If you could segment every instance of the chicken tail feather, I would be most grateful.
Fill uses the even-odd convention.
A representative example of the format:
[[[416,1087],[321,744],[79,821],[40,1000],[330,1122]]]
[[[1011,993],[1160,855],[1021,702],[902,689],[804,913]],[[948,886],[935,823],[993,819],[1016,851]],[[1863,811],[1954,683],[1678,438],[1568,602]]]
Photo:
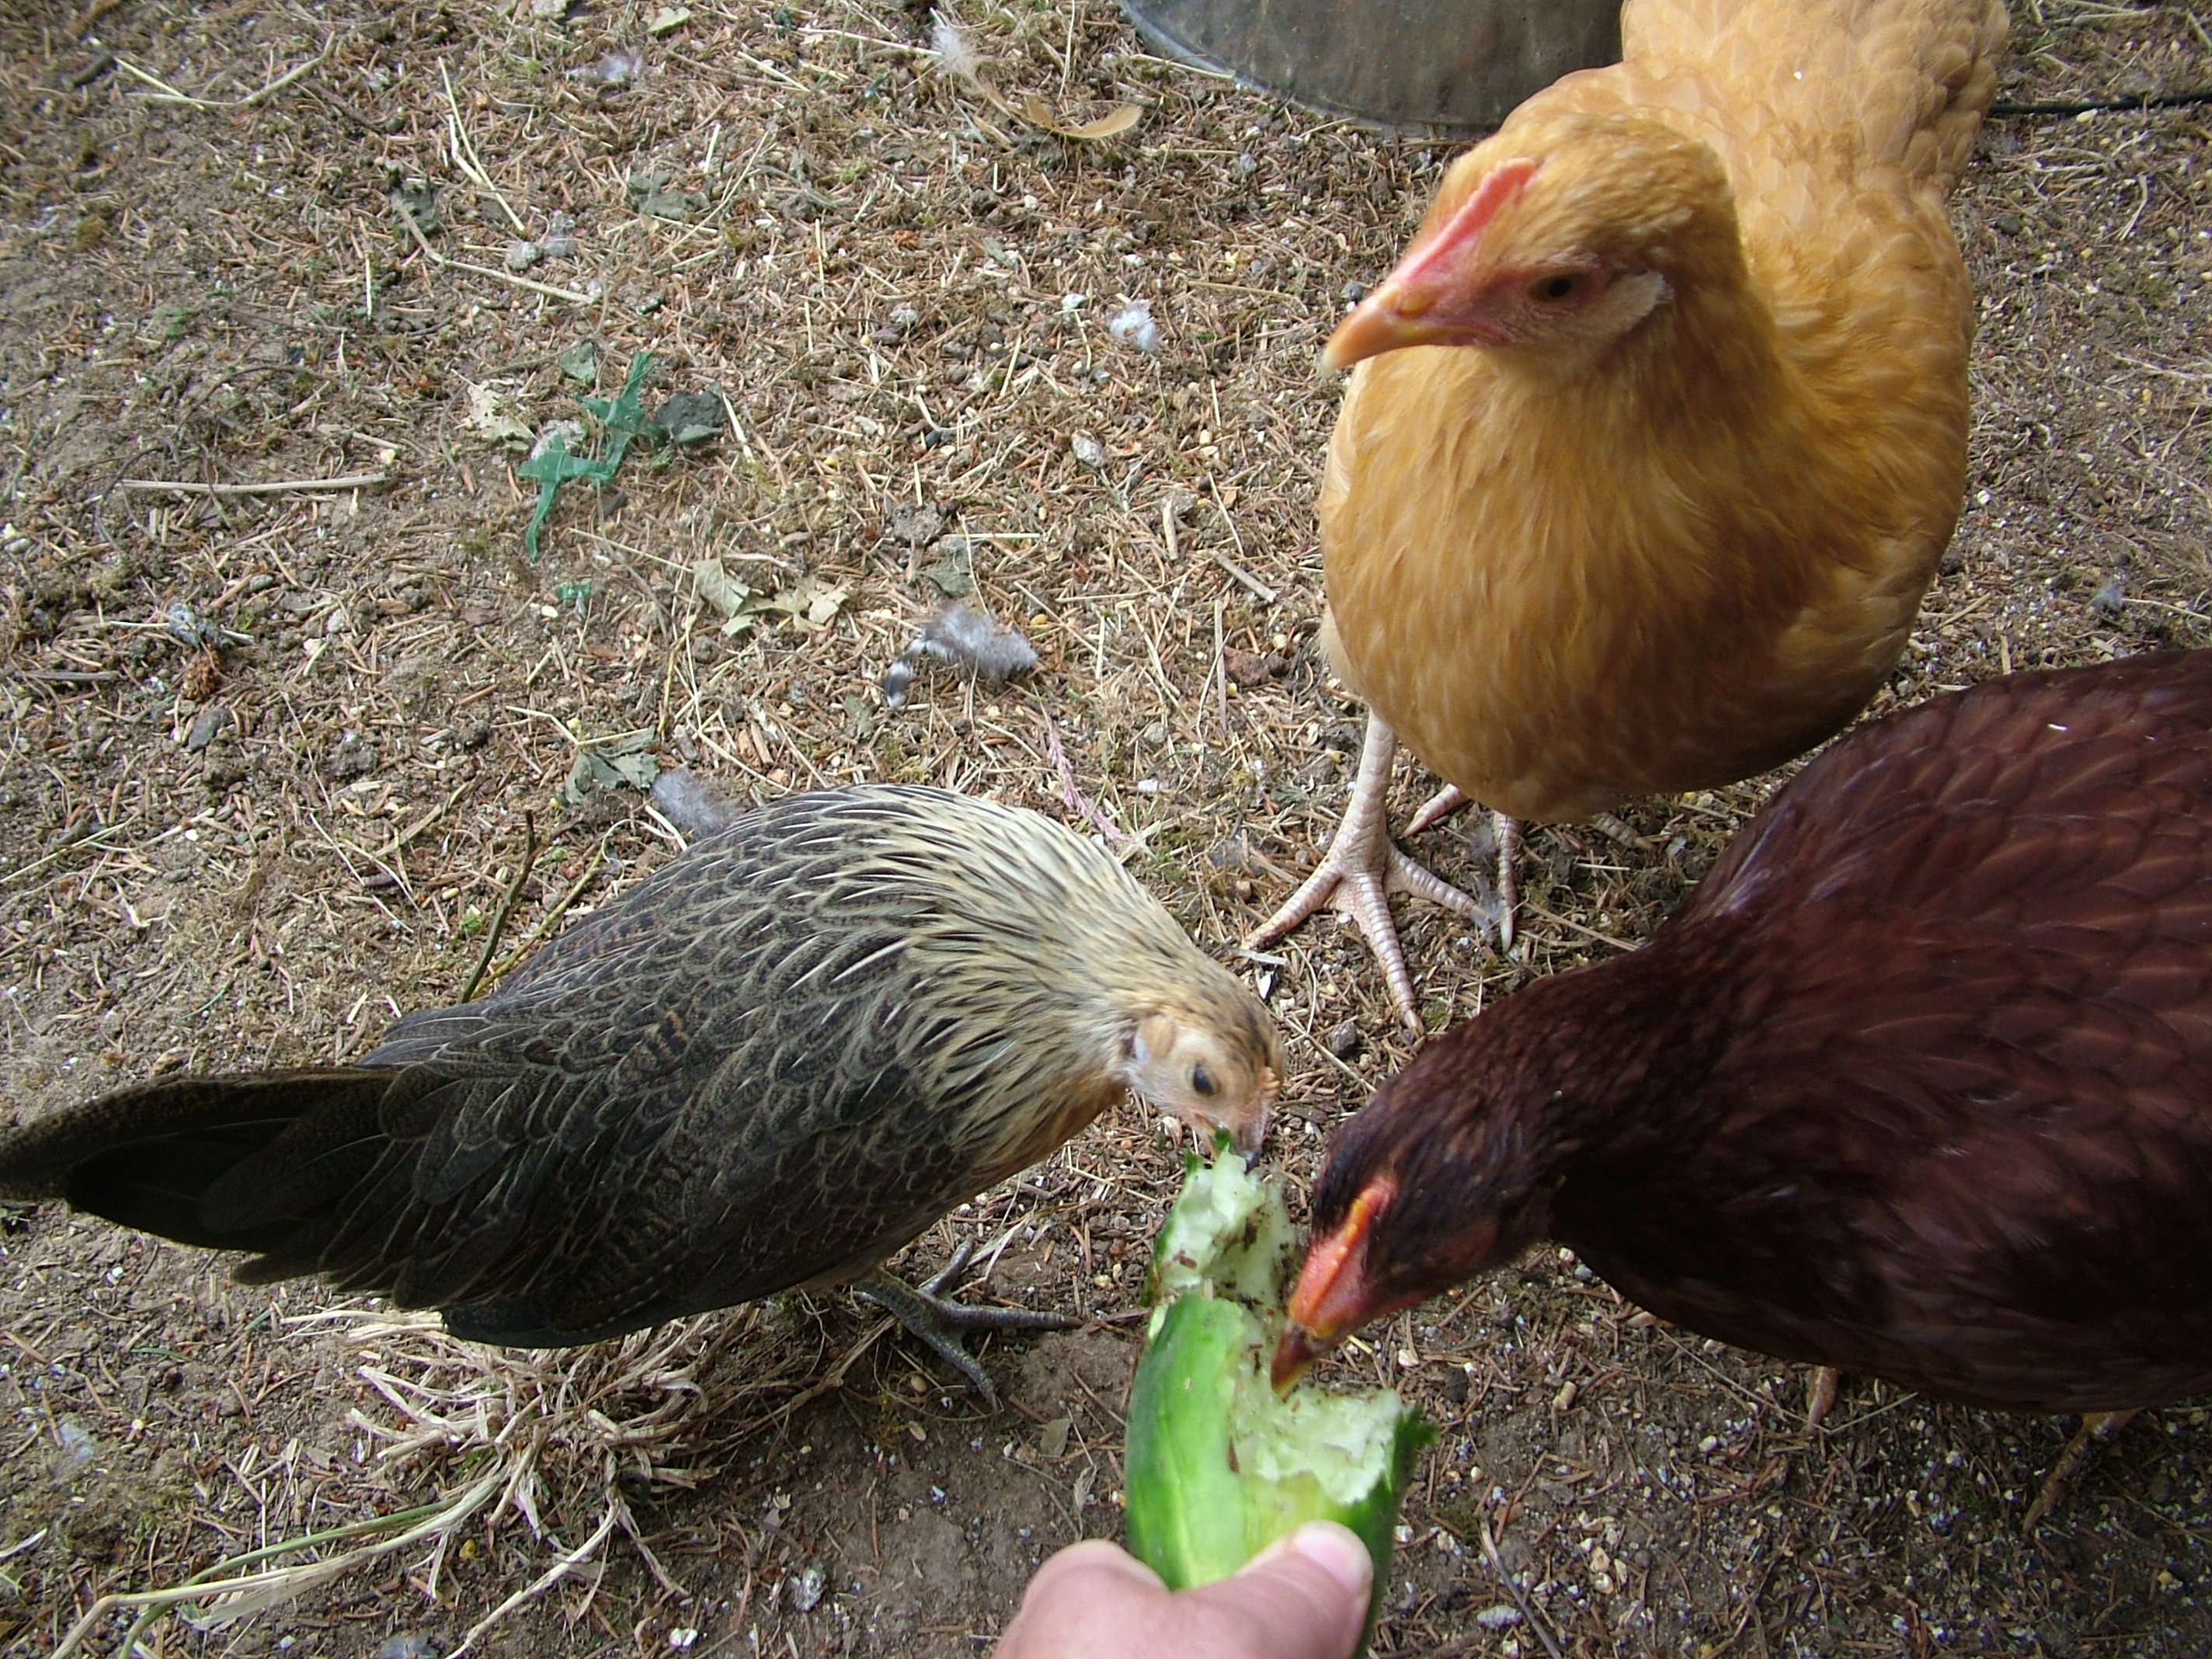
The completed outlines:
[[[269,1252],[291,1242],[303,1221],[343,1194],[367,1161],[344,1153],[373,1139],[380,1109],[392,1089],[393,1074],[383,1070],[288,1071],[254,1077],[191,1077],[149,1084],[40,1121],[0,1139],[0,1195],[68,1200],[73,1206],[132,1228],[196,1247]],[[312,1146],[300,1146],[302,1124],[313,1124]]]
[[[1743,112],[1765,108],[1813,144],[1856,132],[1865,162],[1898,167],[1947,196],[1964,167],[1996,90],[1997,62],[2009,31],[2004,0],[1629,0],[1622,15],[1624,56],[1662,88],[1696,87],[1693,102]]]

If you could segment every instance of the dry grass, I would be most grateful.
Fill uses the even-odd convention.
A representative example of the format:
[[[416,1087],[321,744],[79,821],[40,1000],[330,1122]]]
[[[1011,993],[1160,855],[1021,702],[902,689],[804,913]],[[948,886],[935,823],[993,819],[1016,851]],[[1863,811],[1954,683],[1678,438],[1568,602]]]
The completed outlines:
[[[301,9],[43,3],[0,20],[0,1009],[10,1100],[42,1110],[149,1071],[344,1059],[398,1012],[458,993],[510,887],[507,957],[669,856],[674,838],[626,793],[554,809],[580,744],[648,727],[660,755],[760,796],[865,776],[933,781],[1087,820],[1223,956],[1303,872],[1340,805],[1359,728],[1309,648],[1320,594],[1311,499],[1337,391],[1312,365],[1347,283],[1373,280],[1412,226],[1447,152],[1376,139],[1149,58],[1104,0],[959,8],[999,100],[927,69],[928,16],[863,0],[702,5],[665,35],[629,0],[557,21],[459,0]],[[488,1650],[732,1652],[970,1654],[990,1637],[1043,1547],[1114,1526],[1117,1340],[1176,1163],[1153,1127],[1124,1115],[933,1233],[1007,1237],[998,1291],[1105,1322],[1078,1340],[990,1353],[1014,1413],[984,1419],[842,1299],[699,1323],[573,1357],[489,1360],[436,1337],[286,1324],[318,1297],[227,1291],[184,1256],[48,1214],[7,1239],[0,1490],[0,1640],[50,1653],[102,1599],[170,1585],[204,1626],[148,1626],[151,1651],[356,1653],[397,1627],[464,1639],[520,1594]],[[2068,1536],[2030,1546],[2007,1529],[2060,1431],[1862,1390],[1808,1443],[1786,1370],[1639,1328],[1567,1263],[1550,1261],[1397,1328],[1349,1363],[1404,1382],[1446,1429],[1416,1499],[1383,1651],[1507,1652],[1527,1636],[1469,1622],[1502,1595],[1475,1547],[1484,1524],[1570,1652],[2202,1651],[2206,1428],[2185,1413],[2122,1443],[2086,1478]],[[2208,637],[2207,131],[2199,111],[1994,123],[1956,210],[1983,302],[1971,507],[1891,698],[2002,672]],[[1654,851],[1558,830],[1531,836],[1524,938],[1508,960],[1429,909],[1403,918],[1430,1025],[1647,933],[1763,795],[1759,783],[1627,811]],[[1321,922],[1245,969],[1279,1015],[1297,1067],[1275,1152],[1309,1175],[1327,1128],[1410,1053],[1361,945]],[[611,392],[637,349],[657,356],[654,392],[719,390],[737,429],[690,456],[635,451],[610,490],[564,490],[535,567],[520,551],[535,490],[473,418],[487,399],[535,430]],[[2031,100],[2212,82],[2203,18],[2185,6],[2025,6],[2005,94]],[[878,677],[953,588],[1029,636],[1040,667],[997,690],[926,664],[903,709],[880,707]],[[828,615],[729,631],[697,576],[708,558],[760,597]],[[1023,118],[1030,95],[1062,126],[1139,106],[1133,131],[1087,143]],[[1136,299],[1158,319],[1157,353],[1122,344],[1106,320]],[[422,180],[439,221],[418,238],[390,200]],[[574,255],[507,263],[568,215]],[[152,1603],[109,1603],[88,1634],[106,1645]],[[229,635],[216,653],[172,632],[174,605]],[[1445,875],[1472,870],[1455,830],[1419,849]],[[239,1598],[311,1581],[311,1595],[249,1619]],[[680,221],[638,210],[652,188],[684,192]],[[635,82],[599,78],[613,52],[642,54]],[[595,389],[557,360],[594,341]],[[526,810],[546,843],[523,873]]]

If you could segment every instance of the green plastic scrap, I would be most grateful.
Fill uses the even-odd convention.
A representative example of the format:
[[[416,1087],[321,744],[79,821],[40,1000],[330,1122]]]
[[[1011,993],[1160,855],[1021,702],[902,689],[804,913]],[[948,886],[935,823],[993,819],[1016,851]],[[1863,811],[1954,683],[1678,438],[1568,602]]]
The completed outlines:
[[[560,484],[576,478],[603,486],[614,478],[633,438],[659,439],[660,428],[643,413],[639,394],[654,362],[650,352],[641,351],[635,355],[622,392],[611,401],[580,396],[578,401],[607,435],[607,453],[596,459],[571,455],[559,433],[549,436],[543,448],[516,469],[518,475],[540,483],[538,502],[525,532],[526,551],[533,562],[539,557],[539,532],[550,513]]]

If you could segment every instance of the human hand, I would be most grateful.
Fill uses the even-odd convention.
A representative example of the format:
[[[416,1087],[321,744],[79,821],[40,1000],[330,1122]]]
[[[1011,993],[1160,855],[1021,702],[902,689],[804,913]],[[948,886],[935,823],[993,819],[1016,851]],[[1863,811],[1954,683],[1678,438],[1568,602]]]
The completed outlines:
[[[1170,1592],[1155,1572],[1104,1540],[1085,1541],[1058,1553],[1040,1569],[996,1649],[995,1659],[1350,1659],[1364,1626],[1372,1578],[1371,1558],[1354,1534],[1334,1522],[1312,1522],[1275,1542],[1230,1578],[1182,1592]]]

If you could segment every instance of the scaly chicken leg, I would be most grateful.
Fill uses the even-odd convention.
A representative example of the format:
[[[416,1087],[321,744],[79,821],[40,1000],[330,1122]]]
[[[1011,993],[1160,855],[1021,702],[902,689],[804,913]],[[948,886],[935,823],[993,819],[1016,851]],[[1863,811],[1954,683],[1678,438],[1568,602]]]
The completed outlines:
[[[1388,832],[1386,796],[1397,738],[1388,726],[1370,712],[1356,779],[1339,829],[1316,870],[1278,911],[1247,938],[1248,946],[1256,946],[1281,936],[1326,904],[1352,919],[1378,959],[1401,1020],[1416,1033],[1423,1029],[1406,959],[1389,911],[1388,894],[1407,891],[1497,928],[1502,941],[1510,942],[1512,898],[1510,864],[1518,827],[1501,816],[1498,838],[1501,874],[1499,894],[1489,906],[1445,882],[1397,849]],[[1416,822],[1431,823],[1460,803],[1434,811],[1443,795]]]
[[[2084,1413],[2079,1427],[2056,1462],[2023,1518],[2022,1532],[2030,1534],[2048,1514],[2059,1496],[2065,1482],[2086,1459],[2092,1449],[2112,1438],[2141,1412],[2141,1407]]]
[[[956,1288],[973,1255],[973,1240],[963,1239],[944,1269],[921,1285],[913,1285],[878,1269],[854,1282],[855,1291],[890,1314],[912,1334],[969,1380],[992,1410],[998,1406],[995,1389],[984,1368],[961,1344],[962,1333],[981,1330],[1048,1330],[1073,1328],[1082,1322],[1060,1314],[1022,1309],[968,1305],[951,1298],[947,1288]]]
[[[1494,851],[1498,865],[1493,902],[1488,918],[1494,925],[1498,947],[1501,953],[1510,950],[1516,936],[1518,889],[1514,868],[1522,834],[1522,822],[1503,812],[1492,812],[1487,850],[1470,838],[1480,857],[1483,850]],[[1409,839],[1472,803],[1472,798],[1456,785],[1446,785],[1416,812],[1402,833]]]

